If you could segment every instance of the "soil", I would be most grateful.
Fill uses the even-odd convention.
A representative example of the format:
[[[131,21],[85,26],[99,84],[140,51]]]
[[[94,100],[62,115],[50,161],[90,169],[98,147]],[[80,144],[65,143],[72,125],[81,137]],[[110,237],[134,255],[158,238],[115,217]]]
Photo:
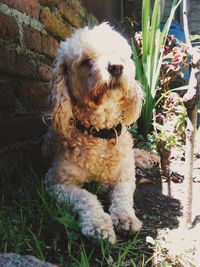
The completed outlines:
[[[183,208],[185,200],[184,196],[187,189],[184,182],[184,168],[185,160],[184,151],[179,149],[173,149],[170,160],[170,180],[167,181],[164,177],[161,176],[159,166],[158,166],[142,175],[140,171],[137,171],[137,179],[138,183],[135,198],[135,203],[137,215],[143,222],[143,229],[140,235],[140,243],[139,248],[145,252],[148,256],[152,255],[151,261],[145,266],[159,266],[196,267],[200,266],[200,182],[200,131],[199,130],[195,149],[193,179],[193,191],[192,214],[193,224],[191,229],[187,230],[184,225]]]

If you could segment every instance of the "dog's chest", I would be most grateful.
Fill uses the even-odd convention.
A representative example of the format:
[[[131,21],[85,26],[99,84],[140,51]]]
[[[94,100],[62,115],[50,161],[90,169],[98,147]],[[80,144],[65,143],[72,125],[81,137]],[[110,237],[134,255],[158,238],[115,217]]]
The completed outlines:
[[[116,181],[120,178],[121,173],[126,166],[128,161],[133,163],[132,159],[133,155],[132,148],[132,140],[128,133],[126,133],[119,137],[118,142],[114,140],[110,140],[96,139],[92,138],[91,140],[82,140],[76,148],[76,153],[77,151],[76,158],[72,155],[79,167],[84,170],[84,173],[86,173],[86,182],[94,181],[98,182],[107,183],[111,182]]]

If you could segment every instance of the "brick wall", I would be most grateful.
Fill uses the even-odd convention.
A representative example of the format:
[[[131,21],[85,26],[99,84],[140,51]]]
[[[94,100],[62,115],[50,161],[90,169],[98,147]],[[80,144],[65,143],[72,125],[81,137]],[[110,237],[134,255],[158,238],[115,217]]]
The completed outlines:
[[[48,86],[49,72],[60,41],[71,35],[75,29],[84,25],[87,21],[95,18],[88,14],[79,0],[1,0],[0,5],[0,166],[5,165],[5,162],[11,162],[7,159],[14,155],[12,163],[21,158],[22,162],[27,155],[26,151],[32,155],[33,148],[40,143],[40,137],[45,133],[46,128],[42,120],[41,114],[45,109],[46,100],[49,91]]]

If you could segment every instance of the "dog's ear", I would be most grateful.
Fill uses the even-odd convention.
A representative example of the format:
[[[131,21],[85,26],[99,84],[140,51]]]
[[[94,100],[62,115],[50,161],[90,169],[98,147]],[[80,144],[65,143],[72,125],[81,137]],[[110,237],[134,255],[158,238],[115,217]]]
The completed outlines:
[[[73,118],[72,107],[68,89],[68,77],[67,68],[65,60],[63,51],[59,49],[58,53],[55,66],[52,73],[52,77],[50,87],[51,85],[51,90],[50,101],[52,108],[52,126],[56,132],[60,134],[65,136],[69,134],[70,129],[70,125],[73,120]]]
[[[124,121],[126,125],[130,125],[135,122],[137,121],[137,120],[140,116],[142,108],[143,103],[145,98],[145,94],[143,89],[139,82],[135,80],[131,83],[128,99],[128,101],[124,104],[126,105],[124,115]]]

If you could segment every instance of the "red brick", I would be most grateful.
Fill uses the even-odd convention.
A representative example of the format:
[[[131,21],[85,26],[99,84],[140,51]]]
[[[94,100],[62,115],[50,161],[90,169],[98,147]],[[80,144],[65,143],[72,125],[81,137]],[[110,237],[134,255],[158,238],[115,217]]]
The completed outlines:
[[[44,63],[40,63],[39,67],[38,68],[38,72],[40,76],[40,78],[43,82],[44,81],[48,82],[50,80],[51,66],[48,65]]]
[[[35,50],[41,53],[42,53],[42,39],[41,34],[40,32],[29,27],[25,27],[24,30],[24,36],[23,40],[24,44],[27,48]]]
[[[82,26],[83,20],[78,14],[76,10],[68,5],[64,2],[62,2],[58,4],[58,8],[60,12],[64,17],[67,21],[68,21],[74,26],[78,28]]]
[[[14,83],[8,80],[7,80],[0,78],[0,109],[1,111],[5,111],[10,112],[10,110],[13,110],[16,106],[16,102],[17,100],[14,91]]]
[[[1,130],[0,133],[0,147],[4,147],[7,145],[27,140],[31,140],[31,139],[39,136],[45,132],[46,131],[46,127],[44,124],[40,115],[26,115],[26,116],[6,118],[4,119],[0,119]]]
[[[24,55],[21,55],[16,52],[8,50],[5,48],[0,47],[0,72],[27,78],[38,79],[39,77],[38,73],[37,72],[37,66],[36,62],[32,59]]]
[[[78,0],[68,0],[68,3],[71,8],[80,15],[84,17],[85,19],[85,10],[83,9],[83,5],[82,1]],[[85,0],[83,1],[86,2]]]
[[[42,49],[43,53],[53,58],[54,58],[57,52],[59,45],[59,43],[54,39],[48,36],[43,35],[42,41],[43,39],[42,45],[43,45]]]
[[[31,82],[28,82],[24,83],[18,87],[18,94],[19,100],[22,106],[26,108],[25,109],[29,111],[36,110],[41,110],[45,108],[47,104],[47,97],[49,93],[49,87],[47,83],[36,82],[36,83]]]
[[[49,36],[40,32],[29,27],[25,27],[24,30],[24,43],[27,48],[35,50],[50,57],[54,58],[56,54],[56,52],[59,46],[59,44],[56,40]]]
[[[19,11],[26,13],[29,15],[38,19],[40,10],[40,6],[39,5],[38,0],[1,0],[1,2],[2,2],[13,8],[18,10]]]
[[[19,41],[18,40],[18,36],[19,34],[18,27],[16,21],[13,17],[8,16],[2,13],[0,13],[0,38],[2,38],[4,40],[11,40],[15,42]]]
[[[63,40],[72,34],[72,30],[68,25],[63,23],[57,16],[52,13],[51,13],[50,9],[46,7],[41,11],[40,18],[41,21],[44,25],[46,30]]]
[[[44,6],[48,6],[51,7],[57,5],[57,3],[58,3],[62,0],[39,0],[39,3]]]

